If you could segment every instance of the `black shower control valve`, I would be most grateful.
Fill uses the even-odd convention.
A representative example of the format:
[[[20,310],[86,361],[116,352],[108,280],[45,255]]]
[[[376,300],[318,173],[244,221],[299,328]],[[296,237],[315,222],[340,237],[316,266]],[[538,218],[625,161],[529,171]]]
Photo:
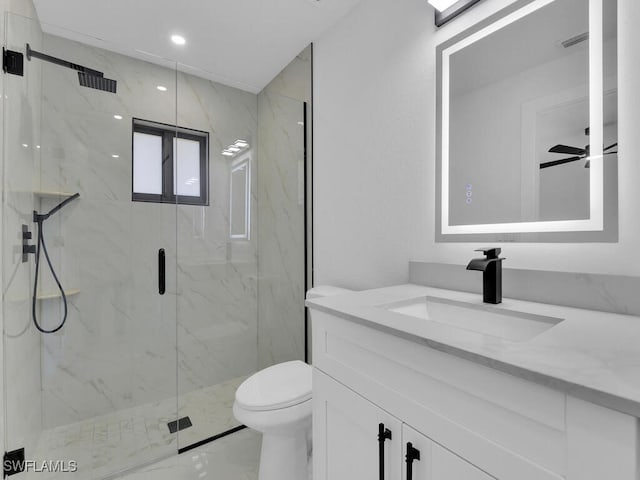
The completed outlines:
[[[36,254],[36,246],[28,243],[32,238],[32,232],[28,230],[28,226],[23,224],[22,227],[22,263],[26,263],[28,260],[28,254]]]

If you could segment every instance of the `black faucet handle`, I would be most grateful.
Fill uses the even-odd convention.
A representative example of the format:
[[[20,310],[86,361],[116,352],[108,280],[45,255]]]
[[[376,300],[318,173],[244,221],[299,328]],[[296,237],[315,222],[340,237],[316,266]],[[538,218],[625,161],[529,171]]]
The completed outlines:
[[[483,252],[483,253],[487,258],[488,259],[497,259],[501,252],[501,248],[497,247],[489,247],[485,248],[482,248],[473,250],[476,251]]]

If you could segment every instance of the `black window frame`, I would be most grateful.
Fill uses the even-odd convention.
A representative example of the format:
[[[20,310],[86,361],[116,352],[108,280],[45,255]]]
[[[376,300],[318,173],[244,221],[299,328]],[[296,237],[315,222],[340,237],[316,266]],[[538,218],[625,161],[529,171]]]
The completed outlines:
[[[154,203],[161,203],[205,206],[209,206],[209,132],[137,118],[132,118],[131,147],[131,183],[132,201]],[[134,133],[141,133],[162,137],[162,194],[156,194],[134,192]],[[174,188],[174,179],[173,142],[174,138],[196,141],[200,143],[200,196],[194,196],[176,195]]]

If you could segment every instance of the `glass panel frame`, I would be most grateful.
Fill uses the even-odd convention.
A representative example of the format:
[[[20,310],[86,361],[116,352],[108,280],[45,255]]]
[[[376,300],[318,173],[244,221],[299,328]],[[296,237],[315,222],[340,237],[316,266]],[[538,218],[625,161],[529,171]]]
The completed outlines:
[[[108,478],[177,453],[178,436],[170,433],[166,423],[177,418],[176,248],[176,206],[131,203],[131,136],[126,118],[135,112],[157,116],[175,124],[177,119],[175,91],[176,63],[157,59],[147,62],[90,45],[43,33],[37,19],[5,14],[5,46],[24,53],[26,42],[39,51],[105,71],[105,77],[118,79],[118,94],[85,89],[72,70],[34,58],[25,61],[24,77],[5,75],[3,82],[4,143],[3,148],[3,283],[5,301],[10,293],[13,303],[3,302],[4,332],[4,433],[7,450],[24,447],[27,458],[39,462],[56,459],[77,461],[77,478]],[[35,331],[31,317],[31,290],[34,276],[33,255],[24,263],[14,254],[21,245],[21,223],[34,233],[33,210],[46,212],[76,190],[80,197],[46,221],[44,229],[52,261],[64,287],[74,291],[68,296],[69,316],[62,330],[46,336]],[[60,297],[38,298],[36,307],[45,324],[59,319],[63,309]],[[157,295],[157,252],[160,247],[167,249],[167,296]],[[43,287],[54,285],[45,262],[40,262]],[[155,90],[158,80],[168,86],[169,94]]]

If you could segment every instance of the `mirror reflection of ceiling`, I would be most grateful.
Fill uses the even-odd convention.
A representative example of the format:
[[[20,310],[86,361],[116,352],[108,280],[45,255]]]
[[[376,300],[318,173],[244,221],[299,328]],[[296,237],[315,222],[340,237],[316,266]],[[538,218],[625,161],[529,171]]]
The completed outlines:
[[[457,52],[451,56],[451,94],[461,94],[512,76],[535,67],[588,48],[588,41],[580,43],[568,48],[562,47],[562,42],[585,33],[588,28],[588,2],[584,0],[556,0],[550,4],[474,43]],[[614,15],[607,15],[604,19],[608,22],[604,27],[605,40],[617,36],[617,28]],[[604,1],[606,9],[608,2]],[[544,24],[544,30],[539,27]]]
[[[255,93],[259,92],[272,79],[301,51],[352,9],[361,0],[192,0],[185,2],[169,0],[33,0],[44,32],[149,61],[155,61],[151,55],[176,61],[202,71],[180,68],[190,73]],[[186,37],[187,44],[181,47],[171,44],[170,37],[173,33]]]

